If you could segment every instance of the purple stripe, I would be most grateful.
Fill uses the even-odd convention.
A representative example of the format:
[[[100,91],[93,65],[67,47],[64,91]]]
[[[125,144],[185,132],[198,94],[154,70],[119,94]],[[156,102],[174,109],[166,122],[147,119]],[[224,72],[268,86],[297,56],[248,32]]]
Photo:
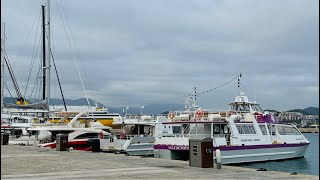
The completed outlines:
[[[194,123],[201,124],[228,124],[227,122],[223,121],[172,121],[170,122],[164,122],[161,124],[196,124]]]
[[[225,146],[213,147],[213,150],[220,149],[221,151],[236,150],[255,149],[273,148],[290,147],[308,146],[310,144],[308,143],[301,143],[297,144],[273,144],[255,145],[237,146]],[[153,145],[154,149],[171,150],[189,150],[189,146],[176,145],[172,145],[156,144],[158,145]]]

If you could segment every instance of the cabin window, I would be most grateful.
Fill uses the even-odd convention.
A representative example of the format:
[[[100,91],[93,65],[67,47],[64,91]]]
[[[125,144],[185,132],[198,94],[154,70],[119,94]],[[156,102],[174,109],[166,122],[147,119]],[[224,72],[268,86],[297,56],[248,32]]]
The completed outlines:
[[[275,135],[276,130],[275,129],[275,125],[271,125],[271,134],[274,135]]]
[[[251,135],[252,134],[256,134],[256,132],[254,128],[255,127],[250,125],[248,127]]]
[[[214,125],[214,132],[215,134],[219,134],[220,133],[220,129],[219,125]]]
[[[251,134],[249,128],[249,127],[244,125],[243,127],[242,125],[242,128],[244,132],[244,134]]]
[[[189,126],[190,127],[188,124],[183,124],[183,128],[184,134],[188,134],[190,130]]]
[[[277,129],[280,135],[300,135],[301,133],[294,127],[287,126],[283,126],[279,125],[281,126],[277,126]]]
[[[82,134],[78,136],[75,138],[73,139],[85,139],[94,138],[98,138],[98,134],[96,133],[84,133],[86,134]]]
[[[172,127],[173,133],[181,133],[181,127],[179,126],[174,126]]]
[[[286,135],[285,127],[281,126],[277,126],[277,129],[280,135]]]
[[[292,127],[295,134],[296,135],[300,135],[301,133],[294,127]]]
[[[267,131],[265,125],[259,125],[259,126],[261,130],[263,135],[267,135]]]
[[[223,129],[224,129],[224,134],[228,134],[229,132],[229,128],[226,124]]]
[[[256,134],[256,132],[253,126],[254,125],[236,125],[236,126],[238,130],[239,134]]]
[[[298,135],[301,134],[297,131],[299,130],[297,130],[293,127],[284,127],[285,130],[287,135]]]
[[[239,133],[240,134],[244,134],[243,129],[242,131],[242,127],[237,125],[238,126],[236,126]]]

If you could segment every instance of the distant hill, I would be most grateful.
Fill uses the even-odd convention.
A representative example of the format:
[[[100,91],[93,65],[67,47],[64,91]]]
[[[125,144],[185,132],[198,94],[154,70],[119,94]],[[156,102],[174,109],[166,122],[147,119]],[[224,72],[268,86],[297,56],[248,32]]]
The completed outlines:
[[[304,115],[319,115],[319,108],[315,107],[307,107],[309,108],[301,109],[295,109],[287,111],[289,112],[299,112],[303,114]]]
[[[127,113],[132,114],[140,114],[142,109],[142,112],[145,114],[159,114],[163,113],[167,111],[184,110],[184,105],[180,104],[148,104],[150,105],[145,105],[143,109],[140,108],[142,107],[129,107],[129,110],[128,108]],[[126,111],[125,107],[108,107],[109,112],[123,114],[123,111]]]
[[[87,100],[86,98],[82,98],[73,100],[69,99],[65,99],[66,105],[69,106],[79,106],[88,105]],[[51,98],[49,103],[51,104],[49,105],[63,105],[63,101],[64,100],[60,99]],[[4,97],[4,102],[6,103],[10,103],[14,104],[15,102],[15,100],[13,98],[9,97]],[[104,106],[103,104],[99,102],[95,102],[95,101],[91,99],[89,99],[89,101],[91,106],[95,106],[95,103],[100,107]],[[29,103],[33,103],[38,101],[35,99],[31,99],[30,98]]]
[[[279,111],[270,109],[266,109],[264,111],[272,112],[281,113]]]
[[[308,115],[319,115],[319,108],[315,107],[309,107],[302,110]]]
[[[163,114],[168,113],[168,111],[184,110],[184,105],[182,104],[151,104],[147,105],[144,105],[142,112],[148,114],[158,114],[162,113]],[[287,111],[290,112],[299,112],[305,115],[319,115],[319,108],[317,107],[308,107],[304,109],[294,109]],[[67,107],[68,106],[82,106],[87,105],[87,101],[86,98],[82,98],[73,100],[69,99],[65,99]],[[106,106],[109,110],[109,112],[114,113],[118,113],[122,114],[125,107],[114,107]],[[141,112],[141,107],[130,107],[127,111],[128,113],[133,114],[140,114]],[[63,103],[62,99],[56,99],[52,98],[51,100],[50,98],[50,105],[63,105]],[[4,97],[4,102],[9,103],[15,103],[15,101],[10,97]],[[274,112],[278,114],[280,111],[275,110],[271,109],[267,109],[264,111]],[[95,101],[91,99],[89,99],[91,106],[95,106]],[[101,102],[96,102],[99,107],[105,106]],[[36,102],[33,98],[32,100],[31,98],[30,103]]]

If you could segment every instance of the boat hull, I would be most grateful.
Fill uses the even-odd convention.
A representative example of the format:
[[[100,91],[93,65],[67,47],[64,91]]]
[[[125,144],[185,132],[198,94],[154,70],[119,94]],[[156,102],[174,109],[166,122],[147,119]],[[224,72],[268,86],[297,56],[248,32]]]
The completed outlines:
[[[129,145],[127,149],[126,148],[126,153],[131,156],[147,156],[154,155],[153,144],[151,143],[142,143],[140,144],[135,144]]]
[[[68,146],[69,150],[71,148],[74,150],[91,151],[92,151],[92,146],[88,141],[87,139],[82,139],[84,140],[78,140],[68,141]],[[38,145],[42,147],[47,147],[53,149],[57,148],[56,147],[56,142],[52,142],[50,143],[49,143]]]
[[[298,144],[278,144],[262,145],[240,146],[230,146],[214,147],[213,150],[220,149],[222,160],[222,164],[234,164],[241,163],[258,162],[265,161],[280,160],[296,158],[303,157],[307,148],[309,145],[309,143],[302,143]],[[189,154],[189,150],[188,146],[178,147],[174,147],[174,149],[169,145],[154,145],[154,156],[158,158],[170,159],[183,160],[188,160],[186,158]]]

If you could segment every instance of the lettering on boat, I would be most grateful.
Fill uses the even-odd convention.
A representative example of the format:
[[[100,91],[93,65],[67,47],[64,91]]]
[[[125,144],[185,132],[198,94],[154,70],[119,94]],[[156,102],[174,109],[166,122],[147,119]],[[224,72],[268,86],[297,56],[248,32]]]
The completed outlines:
[[[260,139],[241,139],[242,142],[245,142],[250,141],[248,142],[256,141],[260,141]]]
[[[169,145],[168,148],[170,150],[189,150],[189,146],[187,145]]]

